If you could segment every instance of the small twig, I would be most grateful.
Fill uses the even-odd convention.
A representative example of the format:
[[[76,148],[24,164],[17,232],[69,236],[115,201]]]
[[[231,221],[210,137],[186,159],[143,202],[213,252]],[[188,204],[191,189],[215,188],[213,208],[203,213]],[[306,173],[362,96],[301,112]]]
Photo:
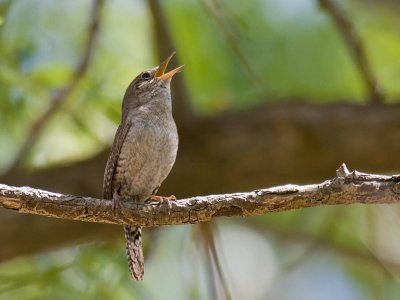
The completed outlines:
[[[219,26],[225,37],[228,45],[231,49],[241,65],[247,76],[250,81],[259,89],[258,92],[261,96],[265,96],[264,89],[265,81],[254,68],[239,44],[238,31],[233,22],[225,17],[222,9],[219,2],[214,0],[203,0],[199,2],[203,5],[205,10],[215,21],[218,26]]]
[[[204,246],[210,266],[210,269],[213,270],[212,266],[213,263],[218,276],[213,276],[216,282],[216,277],[219,277],[219,281],[222,288],[224,294],[219,296],[225,296],[222,298],[228,300],[232,299],[225,276],[224,275],[219,257],[216,249],[214,237],[213,229],[210,223],[200,223],[200,233],[203,239]],[[219,295],[217,291],[216,290],[216,294]],[[220,297],[216,297],[216,299],[220,298]]]
[[[308,257],[309,257],[320,248],[320,242],[317,237],[310,240],[305,250],[292,260],[283,267],[283,272],[287,272],[296,268],[301,264],[305,262]],[[341,221],[340,219],[343,215],[342,210],[336,209],[325,221],[324,226],[323,224],[319,231],[319,236],[332,236],[333,232],[333,224],[339,223]],[[343,172],[344,169],[347,170],[347,175],[349,174],[346,165],[342,164],[340,168],[336,172],[337,176],[341,176],[339,174]]]
[[[355,30],[350,20],[342,9],[332,0],[319,0],[320,6],[328,13],[335,23],[342,36],[358,67],[367,89],[371,103],[384,103],[383,93],[375,77],[367,58],[361,39]]]
[[[366,248],[365,251],[359,251],[344,245],[340,245],[335,243],[325,235],[313,235],[305,232],[297,231],[295,232],[291,231],[287,231],[279,227],[268,225],[266,227],[264,223],[262,227],[256,225],[254,222],[250,222],[251,228],[256,230],[261,234],[268,232],[272,234],[282,241],[288,240],[293,241],[297,241],[309,244],[312,250],[323,250],[338,256],[347,258],[351,260],[356,259],[360,260],[366,263],[369,263],[378,267],[384,272],[390,274],[390,270],[394,270],[396,274],[400,274],[400,265],[399,263],[382,258],[377,257]],[[300,257],[298,261],[302,261]],[[292,268],[290,264],[288,268]]]
[[[211,254],[209,250],[208,239],[209,238],[204,232],[202,227],[207,223],[203,223],[205,224],[199,224],[198,228],[197,226],[199,237],[202,238],[197,241],[201,244],[203,251],[204,259],[206,262],[204,265],[206,272],[206,276],[208,284],[207,284],[209,288],[210,298],[218,300],[220,300],[221,296],[219,292],[218,285],[217,275],[214,270],[213,265]]]
[[[46,110],[34,123],[31,127],[26,139],[24,143],[19,150],[13,162],[5,173],[11,173],[20,166],[20,165],[30,152],[44,128],[53,115],[55,114],[66,101],[71,93],[85,74],[89,66],[90,60],[93,55],[95,40],[98,32],[101,10],[104,0],[94,0],[91,14],[87,40],[84,52],[69,82],[64,86],[60,88],[54,93]]]
[[[120,218],[116,218],[112,206],[112,201],[108,200],[59,194],[26,187],[18,188],[0,184],[0,206],[20,212],[59,218],[101,223],[120,224],[132,224],[147,227],[204,222],[220,216],[240,216],[245,217],[259,215],[271,212],[285,211],[323,205],[374,204],[400,204],[400,175],[387,176],[362,173],[354,171],[345,176],[339,176],[321,183],[301,186],[297,185],[288,185],[242,193],[201,196],[179,200],[163,204],[155,203],[141,204],[129,202],[121,204]]]

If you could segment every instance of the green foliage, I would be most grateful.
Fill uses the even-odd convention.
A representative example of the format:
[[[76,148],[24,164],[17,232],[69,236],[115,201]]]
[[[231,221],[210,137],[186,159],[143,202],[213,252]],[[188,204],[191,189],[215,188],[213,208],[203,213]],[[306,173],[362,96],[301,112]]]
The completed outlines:
[[[130,286],[129,278],[121,268],[125,264],[122,244],[118,244],[83,246],[38,255],[29,259],[25,258],[14,259],[1,265],[0,299],[115,299],[141,299]]]

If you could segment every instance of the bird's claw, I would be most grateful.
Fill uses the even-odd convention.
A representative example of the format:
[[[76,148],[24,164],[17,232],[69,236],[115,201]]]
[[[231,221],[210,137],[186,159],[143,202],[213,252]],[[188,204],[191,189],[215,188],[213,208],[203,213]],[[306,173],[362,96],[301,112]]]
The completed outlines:
[[[176,197],[173,195],[167,197],[163,196],[153,195],[149,198],[149,200],[154,201],[161,203],[168,203],[170,201],[176,201]]]
[[[160,204],[167,204],[170,209],[172,207],[171,203],[172,201],[176,201],[176,197],[173,195],[167,197],[165,196],[152,195],[149,199],[148,201],[151,202],[156,202]]]

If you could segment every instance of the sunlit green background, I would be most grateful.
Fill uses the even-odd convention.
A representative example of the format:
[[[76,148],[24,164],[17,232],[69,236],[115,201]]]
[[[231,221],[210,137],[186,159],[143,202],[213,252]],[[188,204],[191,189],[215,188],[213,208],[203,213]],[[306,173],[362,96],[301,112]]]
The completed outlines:
[[[266,101],[304,101],[316,103],[328,103],[340,101],[366,102],[369,96],[348,48],[329,17],[314,0],[265,0],[237,1],[161,0],[180,61],[185,65],[184,77],[190,91],[192,108],[198,115],[217,115],[224,111],[245,109]],[[385,267],[385,260],[397,256],[385,247],[378,258],[365,246],[372,233],[365,229],[368,215],[381,212],[365,207],[343,209],[325,208],[300,213],[282,213],[244,220],[219,220],[215,226],[216,244],[232,299],[398,299],[400,295],[400,260],[396,266],[398,273],[390,271]],[[122,237],[113,243],[95,244],[90,243],[13,259],[0,263],[0,299],[213,299],[204,252],[199,245],[197,226],[179,226],[159,230],[156,237],[145,239],[148,249],[146,280],[142,283],[132,283],[128,273]],[[5,170],[26,138],[29,127],[49,104],[52,94],[70,78],[83,52],[92,2],[80,0],[63,1],[45,0],[0,0],[0,169]],[[111,144],[120,116],[120,105],[124,90],[137,73],[158,63],[150,11],[146,1],[113,0],[105,2],[93,58],[87,72],[63,107],[51,120],[24,165],[29,168],[43,167],[90,157]],[[388,102],[395,102],[400,96],[400,4],[395,1],[342,0],[337,1],[350,17],[364,43],[369,62]],[[374,233],[382,244],[397,244],[398,215],[385,220],[392,225],[378,224]],[[303,231],[302,235],[295,232],[300,221]],[[382,213],[390,213],[389,209],[382,208]],[[212,3],[218,3],[216,12]]]

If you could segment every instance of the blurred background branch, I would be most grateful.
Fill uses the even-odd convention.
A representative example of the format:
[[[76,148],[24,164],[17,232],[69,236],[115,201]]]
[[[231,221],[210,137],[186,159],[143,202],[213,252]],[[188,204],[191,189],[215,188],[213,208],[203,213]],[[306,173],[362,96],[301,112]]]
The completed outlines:
[[[231,294],[228,287],[226,275],[223,271],[221,261],[215,244],[215,240],[214,236],[216,231],[216,228],[212,226],[211,221],[206,223],[200,223],[198,227],[199,234],[201,238],[199,242],[201,242],[204,248],[204,255],[206,256],[207,264],[207,270],[210,275],[210,289],[212,289],[213,299],[226,300],[231,300],[232,298]]]
[[[163,11],[163,8],[159,0],[148,0],[147,3],[152,16],[154,31],[154,44],[156,45],[157,61],[161,62],[173,52],[177,50],[172,37],[166,17]],[[184,77],[180,76],[174,79],[174,84],[172,87],[174,106],[174,117],[178,122],[187,124],[188,125],[193,122],[195,117],[191,108],[191,101],[188,89]],[[175,60],[178,61],[178,65],[181,65],[180,55],[179,53],[175,55]]]
[[[350,19],[344,10],[339,6],[335,0],[319,0],[320,5],[332,19],[351,53],[354,60],[364,81],[369,97],[369,101],[372,103],[385,103],[384,94],[371,67],[366,55],[365,46],[362,41]]]
[[[296,258],[285,265],[285,270],[288,271],[297,267],[304,262],[306,258],[311,256],[313,252],[317,252],[322,250],[333,254],[339,257],[345,257],[346,259],[359,261],[365,264],[370,264],[375,266],[392,276],[393,276],[393,272],[400,276],[400,265],[397,261],[393,261],[383,258],[377,257],[365,244],[360,247],[349,247],[346,245],[339,242],[335,242],[330,239],[329,235],[321,234],[316,235],[307,233],[301,230],[294,231],[282,229],[275,225],[271,224],[267,225],[254,221],[250,221],[249,225],[260,233],[265,235],[269,232],[275,236],[285,245],[290,245],[296,242],[304,243],[306,246],[305,250]],[[342,214],[342,209],[338,211]]]
[[[255,69],[253,65],[254,63],[242,48],[242,44],[248,39],[240,30],[236,23],[238,19],[236,16],[236,20],[232,17],[227,15],[229,12],[229,6],[225,6],[221,0],[201,0],[200,2],[207,13],[216,23],[224,36],[229,47],[237,59],[249,81],[253,83],[256,90],[261,98],[266,96],[266,87],[265,89],[266,82],[265,77],[261,77]]]
[[[32,124],[24,142],[21,146],[11,164],[5,173],[12,173],[18,168],[32,149],[34,145],[40,137],[41,133],[48,122],[67,100],[71,93],[76,88],[80,81],[84,76],[88,68],[95,49],[95,43],[99,28],[101,12],[101,10],[104,4],[104,0],[93,0],[93,6],[91,12],[87,33],[87,40],[83,50],[82,56],[76,68],[71,76],[71,79],[62,87],[53,92],[53,96],[51,97],[49,105],[41,116]]]

